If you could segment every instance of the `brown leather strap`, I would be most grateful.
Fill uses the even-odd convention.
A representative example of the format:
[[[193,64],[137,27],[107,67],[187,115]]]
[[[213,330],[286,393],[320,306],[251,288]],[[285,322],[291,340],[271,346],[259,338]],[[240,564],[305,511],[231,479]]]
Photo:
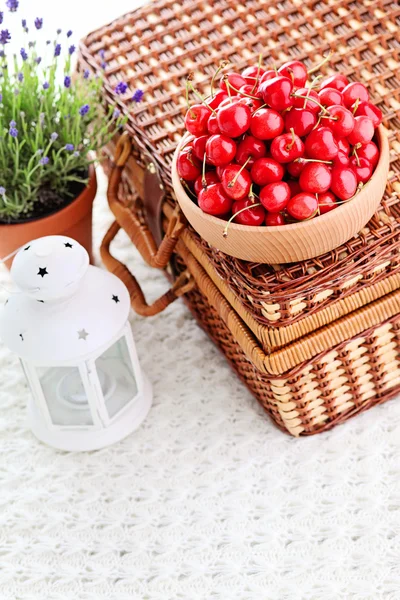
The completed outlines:
[[[169,223],[167,231],[158,248],[155,240],[147,224],[140,221],[138,217],[130,208],[121,203],[118,196],[118,192],[124,167],[130,155],[131,149],[131,143],[128,133],[124,132],[119,139],[117,143],[115,152],[114,163],[109,179],[108,191],[107,193],[109,205],[119,225],[124,229],[147,263],[151,266],[158,268],[164,268],[168,265],[180,235],[185,227],[185,224],[182,219],[179,207],[177,206]],[[148,190],[152,190],[152,187],[148,185]]]
[[[187,270],[180,274],[173,284],[172,288],[152,304],[148,306],[143,292],[139,284],[134,276],[124,264],[110,254],[110,244],[122,227],[115,221],[108,230],[101,245],[100,251],[103,262],[107,269],[122,280],[129,292],[133,309],[140,315],[145,316],[153,316],[163,311],[165,308],[179,297],[193,289],[195,283],[190,274]]]

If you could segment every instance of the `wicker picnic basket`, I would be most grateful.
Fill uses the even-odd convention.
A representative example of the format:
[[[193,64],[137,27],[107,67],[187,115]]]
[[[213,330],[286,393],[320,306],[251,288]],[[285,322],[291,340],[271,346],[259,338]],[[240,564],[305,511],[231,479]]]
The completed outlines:
[[[278,5],[271,0],[250,0],[243,4],[230,0],[219,0],[209,4],[196,0],[178,3],[173,0],[159,0],[127,15],[89,35],[80,45],[80,67],[98,71],[105,60],[104,103],[118,106],[129,117],[125,133],[108,146],[109,203],[116,219],[105,237],[101,250],[105,266],[123,279],[130,291],[133,308],[141,315],[154,316],[179,297],[184,297],[193,314],[226,356],[233,367],[278,426],[294,436],[316,434],[400,392],[400,8],[397,2],[381,0],[364,3],[351,0],[285,0]],[[280,63],[293,56],[309,64],[320,60],[331,48],[335,54],[325,73],[340,69],[348,78],[366,81],[373,98],[383,112],[391,150],[391,164],[386,192],[377,213],[360,233],[343,246],[315,259],[283,266],[249,263],[225,255],[208,245],[186,223],[174,200],[170,169],[173,153],[182,135],[185,106],[183,89],[188,72],[195,71],[197,89],[205,91],[214,68],[224,58],[242,69],[262,53],[266,64]],[[110,252],[110,243],[122,227],[150,266],[165,269],[173,279],[171,290],[149,307],[137,280]],[[125,95],[115,95],[115,85],[122,80],[130,85]],[[129,101],[138,87],[145,93],[142,103]]]

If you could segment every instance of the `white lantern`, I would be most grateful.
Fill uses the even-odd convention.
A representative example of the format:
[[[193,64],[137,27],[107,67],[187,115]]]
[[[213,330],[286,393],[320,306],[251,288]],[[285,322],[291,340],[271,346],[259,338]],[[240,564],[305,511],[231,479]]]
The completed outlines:
[[[151,388],[140,367],[129,323],[130,297],[125,285],[114,275],[90,265],[87,251],[73,239],[61,236],[51,236],[34,240],[18,252],[12,266],[11,275],[19,290],[8,298],[0,314],[0,336],[6,345],[19,356],[32,393],[28,409],[28,416],[33,432],[43,442],[63,450],[94,450],[120,440],[139,426],[149,411],[152,400]]]

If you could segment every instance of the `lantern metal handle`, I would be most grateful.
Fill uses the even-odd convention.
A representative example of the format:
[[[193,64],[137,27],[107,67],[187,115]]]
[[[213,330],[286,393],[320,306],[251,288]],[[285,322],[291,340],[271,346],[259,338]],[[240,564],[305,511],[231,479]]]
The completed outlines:
[[[108,270],[121,279],[126,286],[130,294],[131,302],[133,308],[139,315],[146,316],[153,316],[161,312],[170,304],[178,298],[194,288],[195,283],[187,269],[181,273],[175,281],[170,290],[169,290],[151,305],[147,304],[144,294],[139,284],[134,276],[125,265],[110,254],[110,244],[117,234],[121,227],[119,223],[115,221],[108,230],[103,240],[100,250],[101,256],[104,263]]]

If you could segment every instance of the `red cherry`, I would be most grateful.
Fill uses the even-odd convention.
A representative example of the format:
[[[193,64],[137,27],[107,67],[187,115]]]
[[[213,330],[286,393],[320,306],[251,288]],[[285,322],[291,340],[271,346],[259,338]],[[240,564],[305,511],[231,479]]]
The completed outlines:
[[[242,86],[247,84],[246,79],[241,75],[237,73],[231,72],[226,74],[221,78],[220,85],[220,89],[227,93],[227,89],[226,78],[230,85],[230,91],[231,95],[237,95],[238,91]]]
[[[362,83],[358,82],[351,82],[344,88],[342,93],[343,97],[343,103],[347,108],[351,108],[354,103],[358,100],[361,102],[368,102],[369,98],[369,94],[367,88]]]
[[[321,82],[320,89],[329,88],[327,87],[333,88],[341,92],[348,84],[348,80],[345,76],[340,73],[335,74],[326,78]]]
[[[337,207],[336,197],[330,192],[325,193],[319,194],[318,199],[318,210],[321,215],[326,213],[332,210]]]
[[[303,87],[307,81],[308,75],[307,69],[303,63],[297,60],[293,60],[283,64],[278,70],[278,73],[283,76],[289,78],[295,87]]]
[[[350,151],[350,145],[348,141],[345,139],[341,138],[337,140],[338,149],[344,153],[348,155]]]
[[[227,98],[223,100],[219,106],[219,108],[226,107],[224,106],[229,106],[240,101],[238,100],[241,100],[241,96],[240,95],[236,95],[236,96],[227,97]]]
[[[242,71],[241,76],[245,79],[247,83],[253,86],[258,76],[260,79],[261,77],[265,72],[265,70],[257,65],[253,65],[255,66],[250,66],[246,68]]]
[[[378,148],[374,142],[370,141],[358,148],[357,149],[357,153],[360,158],[366,158],[372,165],[374,169],[379,159],[379,152]]]
[[[373,171],[373,167],[371,163],[366,158],[362,158],[354,156],[350,160],[350,165],[356,175],[358,182],[366,183],[371,177]]]
[[[253,81],[253,84],[247,84],[242,86],[239,91],[241,94],[246,95],[244,94],[251,95],[255,95],[257,88],[254,88],[254,85],[255,81]],[[251,100],[251,98],[248,99]]]
[[[277,76],[274,78],[260,83],[258,91],[265,103],[269,105],[273,110],[281,111],[293,105],[293,100],[291,96],[293,88],[293,83],[287,77]]]
[[[381,124],[383,116],[381,110],[376,106],[369,102],[361,102],[356,109],[355,114],[357,116],[363,115],[369,117],[373,123],[375,128]]]
[[[251,118],[250,128],[251,134],[259,139],[264,140],[272,139],[281,134],[284,129],[284,121],[281,115],[276,111],[269,108],[261,108],[254,113]]]
[[[316,196],[309,193],[302,192],[292,197],[289,201],[286,208],[289,215],[295,219],[300,221],[310,219],[317,213],[318,209],[318,202]]]
[[[340,150],[339,149],[338,153],[333,162],[335,167],[336,166],[345,166],[349,165],[350,161],[349,155],[345,153]]]
[[[251,160],[247,164],[249,169],[254,163],[254,161],[265,156],[266,152],[266,147],[264,143],[260,140],[252,136],[246,135],[238,145],[236,155],[236,161],[239,165],[243,165],[251,156]]]
[[[239,101],[238,99],[238,104],[242,104],[248,106],[252,114],[257,110],[263,106],[263,104],[262,100],[246,97],[240,97]]]
[[[330,168],[325,163],[311,162],[306,164],[300,176],[299,183],[302,191],[312,193],[322,193],[327,191],[330,187],[332,179]]]
[[[259,195],[260,201],[266,210],[270,212],[279,212],[285,208],[290,198],[290,189],[287,183],[280,181],[279,182],[271,183],[262,188]]]
[[[354,145],[360,143],[365,144],[373,139],[374,133],[374,126],[372,121],[369,117],[365,116],[357,116],[354,120],[354,127],[352,133],[346,137],[350,144]]]
[[[285,130],[288,132],[293,128],[296,135],[302,137],[308,134],[312,130],[315,125],[317,120],[315,115],[311,110],[305,109],[292,108],[289,112],[286,113],[285,120]]]
[[[218,107],[223,101],[227,99],[229,100],[229,97],[227,93],[226,93],[222,90],[218,90],[215,94],[213,98],[210,98],[206,101],[209,106],[214,109]]]
[[[206,144],[206,157],[208,162],[216,166],[226,165],[230,163],[235,156],[237,148],[235,142],[227,136],[216,134],[209,138]]]
[[[227,195],[235,200],[240,200],[248,196],[250,191],[252,181],[249,172],[244,168],[234,164],[226,166],[222,175],[221,182],[226,195]]]
[[[285,220],[283,215],[280,213],[274,213],[270,212],[269,214],[268,212],[265,218],[265,225],[267,226],[271,226],[271,227],[283,225],[285,224]]]
[[[211,115],[208,121],[207,127],[208,133],[212,135],[221,133],[218,124],[217,119],[217,115],[211,114]]]
[[[219,184],[211,185],[205,189],[202,189],[198,197],[198,202],[199,206],[203,212],[216,216],[224,215],[230,211],[233,203],[232,199],[225,194],[222,184],[218,183]]]
[[[287,183],[289,186],[291,194],[291,198],[292,197],[302,192],[302,190],[298,181],[296,180],[288,180]]]
[[[177,163],[177,170],[180,177],[187,181],[194,181],[200,175],[201,171],[201,165],[200,163],[193,154],[192,148],[187,148],[182,150],[178,156]]]
[[[198,160],[203,161],[205,150],[206,143],[209,137],[208,135],[204,135],[202,136],[194,139],[192,143],[194,157],[195,156]]]
[[[277,182],[282,180],[284,173],[284,167],[278,162],[271,158],[260,158],[255,161],[251,169],[251,176],[255,184],[262,186],[272,183]]]
[[[238,103],[234,103],[220,108],[217,114],[217,119],[218,125],[222,133],[232,138],[238,137],[247,131],[250,125],[251,117],[251,112],[248,106]]]
[[[336,89],[327,87],[320,90],[318,94],[319,102],[324,106],[328,107],[334,105],[342,105],[343,99],[341,92]]]
[[[263,224],[265,217],[265,209],[261,206],[256,206],[252,207],[254,203],[251,199],[244,199],[234,202],[232,208],[232,213],[234,214],[238,213],[241,209],[247,209],[242,212],[235,217],[234,221],[242,225],[253,226],[259,226]]]
[[[208,187],[213,184],[220,183],[219,177],[215,171],[209,171],[205,173],[204,177],[206,182],[206,186],[203,186],[203,177],[201,174],[195,181],[194,186],[194,190],[197,196],[199,195],[203,188],[204,187]]]
[[[307,154],[310,158],[314,158],[322,160],[331,160],[336,157],[338,150],[338,145],[331,130],[327,127],[322,127],[312,131],[308,136],[305,143],[305,149]]]
[[[185,126],[187,130],[193,135],[197,137],[207,134],[207,124],[211,114],[212,114],[210,110],[205,105],[201,104],[196,104],[191,107],[188,110],[185,117]]]
[[[342,200],[346,200],[350,198],[355,194],[357,187],[357,178],[352,168],[348,167],[339,166],[335,166],[332,170],[332,177],[331,190],[336,196]]]
[[[336,138],[341,138],[346,137],[353,131],[354,125],[354,118],[351,112],[343,106],[339,105],[334,105],[329,108],[329,114],[332,119],[326,119],[326,126],[330,128]]]
[[[296,95],[292,97],[294,107],[309,110],[315,114],[320,111],[319,100],[318,94],[313,90],[309,90],[309,88],[298,88],[295,93]],[[304,98],[307,97],[307,99]]]
[[[219,179],[220,180],[221,180],[223,172],[225,168],[225,165],[221,165],[223,166],[216,166],[216,172]]]
[[[274,79],[277,75],[276,71],[272,69],[268,69],[270,70],[266,70],[261,77],[259,83],[262,83],[269,80]]]
[[[299,159],[294,161],[287,164],[286,167],[289,174],[293,177],[294,177],[298,178],[307,163],[303,160],[301,158]]]
[[[301,139],[295,134],[287,133],[276,137],[271,144],[270,151],[273,158],[280,163],[284,163],[291,162],[297,158],[301,157],[304,153],[304,145]]]

